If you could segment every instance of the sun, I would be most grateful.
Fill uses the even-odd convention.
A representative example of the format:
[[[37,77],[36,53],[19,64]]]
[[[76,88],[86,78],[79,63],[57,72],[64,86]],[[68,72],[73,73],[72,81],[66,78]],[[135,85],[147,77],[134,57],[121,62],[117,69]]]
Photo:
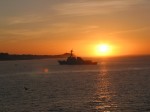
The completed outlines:
[[[111,46],[107,44],[99,44],[98,46],[97,44],[96,50],[97,54],[103,56],[111,55],[110,54],[111,50]]]
[[[108,52],[108,48],[109,50],[108,45],[102,44],[104,45],[100,45],[99,47],[99,51],[103,53],[104,53]]]

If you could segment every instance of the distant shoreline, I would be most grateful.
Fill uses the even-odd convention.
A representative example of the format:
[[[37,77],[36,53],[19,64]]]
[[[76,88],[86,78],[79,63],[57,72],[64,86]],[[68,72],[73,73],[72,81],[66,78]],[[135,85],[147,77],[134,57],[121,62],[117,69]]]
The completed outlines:
[[[57,58],[65,58],[69,56],[70,54],[71,53],[67,53],[58,55],[38,55],[24,54],[12,54],[4,53],[0,53],[0,61],[11,61],[15,60],[13,61],[18,60],[29,60],[42,59]]]
[[[58,55],[39,55],[25,54],[14,54],[4,53],[0,53],[0,61],[10,61],[25,60],[32,60],[41,59],[45,59],[60,58],[65,58],[70,56],[70,53],[66,53]],[[131,58],[135,59],[140,57],[143,58],[150,58],[150,55],[126,55],[122,56],[117,56],[103,57],[84,57],[87,58],[98,58],[105,59],[110,58],[108,59],[112,58],[114,59],[119,58]]]

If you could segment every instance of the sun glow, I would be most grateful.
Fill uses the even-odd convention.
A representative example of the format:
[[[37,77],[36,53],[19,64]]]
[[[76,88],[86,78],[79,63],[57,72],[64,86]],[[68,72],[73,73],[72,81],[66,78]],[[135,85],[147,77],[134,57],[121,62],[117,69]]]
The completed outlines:
[[[96,48],[96,54],[100,56],[106,56],[111,55],[111,49],[112,49],[110,45],[106,44],[99,44],[101,45],[97,45]]]

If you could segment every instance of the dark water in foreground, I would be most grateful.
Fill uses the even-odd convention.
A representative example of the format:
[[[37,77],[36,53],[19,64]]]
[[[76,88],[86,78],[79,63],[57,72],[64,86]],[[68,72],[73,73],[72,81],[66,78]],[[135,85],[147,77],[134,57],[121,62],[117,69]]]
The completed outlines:
[[[0,112],[150,112],[150,57],[141,57],[139,58],[117,58],[111,59],[101,60],[98,66],[94,65],[72,66],[61,66],[57,64],[57,60],[52,59],[48,60],[41,60],[19,61],[12,61],[0,62]],[[26,86],[27,90],[24,89]]]

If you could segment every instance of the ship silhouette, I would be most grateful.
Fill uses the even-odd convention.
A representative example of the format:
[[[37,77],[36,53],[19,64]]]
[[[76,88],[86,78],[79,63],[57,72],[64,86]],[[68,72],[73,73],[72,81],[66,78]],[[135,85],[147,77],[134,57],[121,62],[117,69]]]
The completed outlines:
[[[70,56],[65,60],[58,60],[58,63],[61,65],[96,65],[99,63],[95,62],[94,62],[90,60],[84,60],[80,57],[75,57],[73,54],[73,50],[71,50]]]

